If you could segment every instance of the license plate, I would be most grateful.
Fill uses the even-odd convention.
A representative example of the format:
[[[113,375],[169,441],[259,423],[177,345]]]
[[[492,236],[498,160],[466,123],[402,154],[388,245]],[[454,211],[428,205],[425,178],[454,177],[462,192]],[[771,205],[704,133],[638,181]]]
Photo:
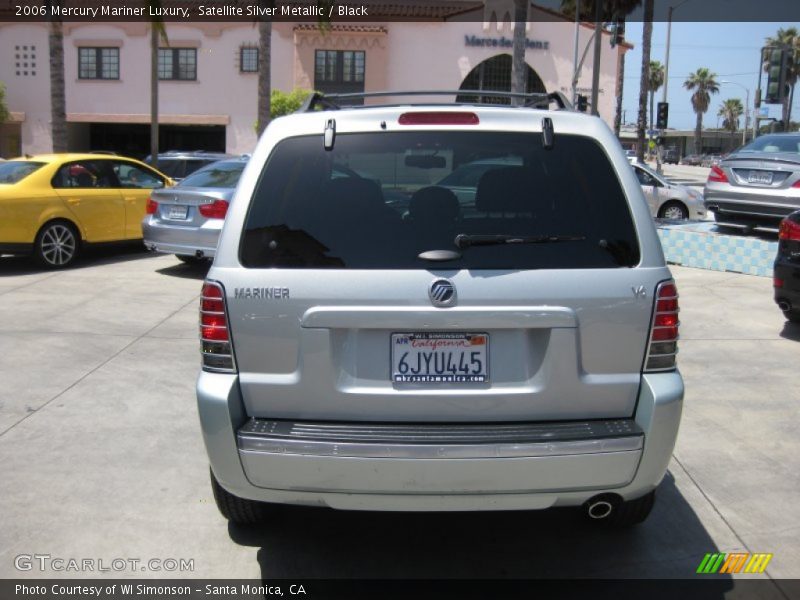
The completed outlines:
[[[412,333],[395,333],[391,335],[391,354],[392,380],[397,383],[482,383],[488,381],[488,348],[489,336],[485,333],[437,333],[416,332]]]
[[[772,184],[773,177],[773,173],[769,171],[750,171],[747,179],[748,183],[754,183],[768,185]]]
[[[168,219],[181,220],[186,220],[188,213],[188,206],[184,205],[170,205],[168,210],[167,217]]]

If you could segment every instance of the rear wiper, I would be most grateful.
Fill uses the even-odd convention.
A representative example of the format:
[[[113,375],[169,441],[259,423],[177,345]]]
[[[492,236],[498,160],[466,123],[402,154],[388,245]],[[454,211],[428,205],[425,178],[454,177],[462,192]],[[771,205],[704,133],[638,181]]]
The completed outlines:
[[[575,235],[549,235],[527,236],[518,236],[505,234],[489,235],[481,235],[459,234],[455,237],[454,243],[458,248],[467,248],[471,246],[481,246],[511,244],[532,244],[553,243],[586,240],[585,236]]]

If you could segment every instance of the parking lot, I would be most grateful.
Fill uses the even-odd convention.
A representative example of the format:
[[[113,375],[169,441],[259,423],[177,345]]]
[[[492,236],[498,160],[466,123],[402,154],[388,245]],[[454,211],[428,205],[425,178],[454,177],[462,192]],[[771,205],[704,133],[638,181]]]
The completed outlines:
[[[115,576],[267,577],[692,577],[706,552],[773,552],[766,575],[745,576],[774,579],[764,597],[790,597],[788,578],[800,578],[800,513],[794,508],[800,495],[798,415],[800,348],[800,326],[787,324],[772,300],[771,279],[673,266],[681,297],[680,367],[686,382],[684,414],[677,447],[653,513],[644,525],[624,533],[592,528],[572,510],[518,513],[426,515],[342,513],[318,509],[285,509],[279,520],[255,531],[229,527],[214,507],[195,406],[194,381],[198,371],[197,302],[204,269],[182,264],[172,256],[147,254],[136,247],[95,251],[72,270],[41,272],[22,259],[0,258],[0,481],[4,482],[0,502],[0,577],[94,576],[90,574],[16,570],[15,556],[34,553],[80,558],[194,559],[192,573],[122,572]]]

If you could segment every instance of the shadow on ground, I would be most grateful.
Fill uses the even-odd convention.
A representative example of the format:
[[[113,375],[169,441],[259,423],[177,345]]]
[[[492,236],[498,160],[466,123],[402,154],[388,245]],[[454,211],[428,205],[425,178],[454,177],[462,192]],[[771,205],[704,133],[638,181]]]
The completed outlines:
[[[779,335],[783,338],[788,340],[800,342],[800,323],[793,323],[787,320],[784,324],[783,328]]]
[[[77,270],[109,264],[121,263],[158,256],[147,251],[140,241],[135,242],[124,242],[84,247],[72,266],[66,270]],[[59,272],[57,270],[47,269],[38,265],[31,257],[19,256],[2,256],[0,260],[0,277]]]
[[[369,513],[295,507],[280,507],[272,522],[257,530],[229,526],[229,534],[235,543],[259,548],[257,555],[263,578],[469,578],[697,578],[696,569],[706,553],[719,551],[700,521],[676,487],[669,473],[659,489],[656,506],[647,522],[623,532],[596,526],[575,509],[553,509],[542,511],[479,513]],[[730,576],[714,576],[707,598],[722,598],[732,587]]]
[[[159,269],[156,272],[162,275],[181,278],[201,280],[205,279],[211,265],[211,261],[202,261],[193,263],[180,263]]]

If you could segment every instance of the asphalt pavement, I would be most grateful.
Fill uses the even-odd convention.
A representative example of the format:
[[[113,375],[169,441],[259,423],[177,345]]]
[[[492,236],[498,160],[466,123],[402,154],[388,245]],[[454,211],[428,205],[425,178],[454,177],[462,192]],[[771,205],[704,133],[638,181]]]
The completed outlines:
[[[198,372],[197,303],[204,269],[184,265],[171,256],[154,256],[135,249],[95,252],[72,269],[60,272],[40,272],[21,259],[0,258],[0,492],[0,577],[92,577],[100,573],[17,570],[17,556],[34,554],[95,559],[192,559],[193,571],[126,570],[113,576],[177,577],[622,577],[655,578],[692,577],[706,552],[773,552],[766,574],[742,577],[771,579],[761,597],[788,598],[791,578],[800,578],[800,513],[794,510],[800,491],[800,429],[798,425],[800,326],[788,325],[774,304],[770,278],[673,267],[681,296],[681,335],[679,363],[686,382],[684,417],[676,450],[649,521],[625,533],[593,528],[572,510],[483,514],[370,514],[287,507],[273,522],[255,530],[228,526],[214,506],[195,405],[194,382]],[[728,575],[719,578],[722,593],[734,585]]]

